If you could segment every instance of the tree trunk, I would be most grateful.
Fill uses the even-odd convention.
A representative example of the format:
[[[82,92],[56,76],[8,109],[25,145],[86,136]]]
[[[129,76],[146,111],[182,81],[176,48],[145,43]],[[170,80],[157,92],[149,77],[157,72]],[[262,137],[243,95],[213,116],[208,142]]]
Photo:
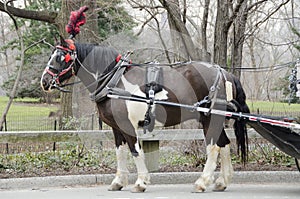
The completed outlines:
[[[78,40],[81,42],[94,43],[98,43],[99,41],[98,32],[98,23],[97,0],[85,0],[81,6],[85,5],[88,6],[89,10],[89,14],[85,25],[81,29],[80,33],[78,36]]]
[[[209,8],[210,0],[205,0],[204,11],[202,19],[201,30],[201,34],[202,48],[202,52],[201,59],[204,61],[210,61],[211,58],[208,52],[207,43],[207,28],[208,18]]]
[[[218,64],[223,67],[227,67],[227,49],[228,33],[229,29],[228,25],[229,15],[229,8],[228,1],[218,0],[217,3],[217,13],[215,26],[214,39],[214,49],[213,62]]]
[[[96,112],[95,107],[96,109],[95,103],[91,101],[90,97],[89,96],[89,92],[83,84],[79,84],[75,86],[74,85],[73,95],[73,99],[72,103],[74,107],[73,108],[73,113],[76,118],[87,118],[87,120],[83,119],[84,123],[85,124],[82,123],[80,127],[82,129],[91,129],[93,126],[91,117],[93,117]],[[85,25],[81,29],[80,33],[77,37],[78,42],[91,43],[97,43],[99,42],[99,38],[97,37],[98,33],[98,28],[97,17],[98,17],[96,9],[97,9],[97,1],[95,0],[87,0],[82,4],[88,6],[89,10],[89,16]]]
[[[62,0],[61,12],[57,20],[57,24],[60,34],[65,38],[69,37],[68,36],[65,30],[65,26],[67,25],[69,19],[70,13],[73,10],[75,2],[72,0]],[[61,92],[61,96],[60,94],[61,99],[60,103],[61,115],[62,119],[61,117],[59,124],[59,128],[63,130],[65,125],[63,122],[62,118],[67,118],[73,117],[72,102],[72,93],[67,93]],[[66,89],[72,91],[74,87],[70,86],[67,86]],[[70,78],[69,83],[74,82],[74,78]]]
[[[177,0],[159,0],[164,8],[167,10],[168,14],[168,19],[171,32],[171,35],[175,52],[181,57],[182,57],[186,60],[198,60],[200,59],[198,50],[196,48],[186,27],[182,19],[181,13],[180,12],[179,1]],[[177,61],[182,61],[182,59],[180,60],[174,60]]]
[[[241,70],[235,68],[241,68],[242,64],[242,58],[243,46],[245,37],[245,33],[247,18],[247,0],[246,0],[242,3],[240,11],[234,21],[233,28],[233,42],[231,54],[231,72],[240,79],[241,74]]]

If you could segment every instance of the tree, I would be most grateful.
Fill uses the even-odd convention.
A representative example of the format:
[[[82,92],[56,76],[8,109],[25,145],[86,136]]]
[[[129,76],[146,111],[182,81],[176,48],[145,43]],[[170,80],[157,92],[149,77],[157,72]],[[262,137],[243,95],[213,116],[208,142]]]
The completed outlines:
[[[49,46],[44,44],[43,45],[43,41],[48,41],[54,45],[52,40],[53,40],[54,35],[59,34],[55,26],[51,24],[35,20],[27,21],[23,19],[16,19],[22,27],[22,31],[24,43],[25,46],[32,46],[32,44],[36,43],[35,46],[30,48],[26,51],[24,63],[23,74],[15,97],[27,97],[42,98],[43,101],[50,101],[49,95],[44,93],[40,88],[40,75],[44,69],[44,65],[48,58],[49,54]],[[60,2],[54,1],[41,2],[36,1],[32,2],[28,2],[26,6],[27,9],[32,9],[39,10],[43,9],[52,10],[57,10],[58,7],[60,7]],[[13,86],[16,76],[16,72],[10,76],[10,78],[3,84],[3,88],[8,92],[10,92]],[[6,49],[13,48],[17,48],[19,42],[16,38],[10,42],[2,46],[2,49]]]
[[[176,52],[180,55],[180,57],[184,57],[188,60],[192,59],[193,60],[199,60],[200,58],[199,53],[195,46],[189,33],[185,25],[185,20],[186,22],[185,16],[182,16],[179,3],[179,0],[159,0],[163,7],[167,10],[168,16],[168,20],[172,38],[174,50]]]
[[[7,10],[11,15],[26,19],[31,19],[29,28],[27,29],[31,31],[33,37],[39,36],[45,31],[51,35],[51,31],[47,28],[43,31],[41,27],[46,27],[55,26],[59,33],[65,37],[69,37],[65,31],[65,25],[67,24],[70,13],[73,10],[77,10],[80,6],[87,5],[91,6],[88,15],[88,24],[84,27],[82,33],[86,36],[78,37],[78,39],[84,41],[80,38],[90,38],[85,42],[99,42],[105,39],[105,37],[111,33],[113,34],[124,29],[130,29],[134,24],[132,20],[121,6],[115,7],[122,1],[118,0],[114,0],[108,3],[105,1],[98,1],[94,0],[90,1],[68,0],[63,0],[59,2],[54,0],[48,1],[37,0],[35,1],[25,1],[25,3],[29,3],[27,7],[23,9],[17,8],[12,5],[7,6]],[[62,93],[61,98],[61,105],[62,115],[65,117],[69,117],[73,115],[72,110],[72,95],[70,94]],[[5,4],[0,0],[0,11],[5,12]],[[35,32],[33,28],[35,23],[40,25],[36,30],[42,32]],[[101,27],[105,27],[105,31],[97,29],[97,26]],[[106,10],[100,10],[99,7],[105,5]],[[41,22],[47,22],[47,25],[42,24]],[[51,7],[48,5],[55,5],[56,7]],[[111,26],[106,25],[109,21]],[[101,36],[99,38],[99,32],[101,32]],[[32,38],[33,39],[28,41],[36,40]],[[95,14],[99,12],[99,15]],[[114,18],[110,17],[114,15]],[[34,2],[34,4],[30,3]]]
[[[167,14],[169,26],[172,33],[170,35],[173,41],[173,49],[176,53],[180,49],[185,54],[195,60],[199,59],[213,62],[225,67],[239,78],[243,59],[243,55],[244,45],[248,38],[258,30],[262,25],[267,23],[270,17],[279,12],[283,6],[288,4],[291,0],[280,1],[254,0],[256,1],[244,0],[207,0],[198,2],[185,0],[182,1],[174,0],[144,1],[138,0],[127,0],[133,8],[145,11],[149,16],[143,21],[141,32],[147,25],[153,29],[153,25],[152,21],[159,21],[164,14],[163,9]],[[263,13],[255,24],[249,23],[249,15],[253,15],[256,13]],[[200,25],[195,22],[195,12],[193,16],[188,15],[194,10],[199,10],[199,17]],[[160,30],[158,22],[157,24],[158,35]],[[212,54],[213,59],[210,60],[210,54]],[[214,35],[209,39],[209,34]],[[208,46],[213,46],[212,50]],[[137,20],[142,21],[139,17]],[[193,36],[192,32],[196,33]],[[166,38],[161,39],[166,40]]]

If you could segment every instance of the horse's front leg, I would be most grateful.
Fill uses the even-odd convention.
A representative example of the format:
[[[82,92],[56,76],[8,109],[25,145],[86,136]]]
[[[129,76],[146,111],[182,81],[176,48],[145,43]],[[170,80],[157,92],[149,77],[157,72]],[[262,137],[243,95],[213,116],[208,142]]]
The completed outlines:
[[[218,157],[218,155],[220,151],[220,147],[215,144],[213,145],[209,144],[206,149],[207,151],[207,160],[203,171],[201,176],[195,183],[195,192],[204,192],[209,185],[213,183],[214,177],[214,172],[216,168],[217,164],[216,164]]]
[[[113,130],[115,138],[116,146],[116,152],[117,166],[117,170],[116,175],[109,188],[110,191],[118,191],[120,190],[128,184],[128,175],[129,173],[127,167],[127,156],[128,152],[125,139],[123,135],[118,131],[114,129]]]
[[[143,150],[140,145],[138,141],[138,139],[134,146],[134,149],[132,149],[132,153],[133,157],[137,170],[138,174],[138,177],[132,190],[132,192],[143,192],[146,190],[147,184],[150,184],[150,176],[147,168],[145,162],[145,156]]]
[[[230,146],[228,143],[225,147],[221,147],[220,151],[221,167],[220,171],[220,175],[217,179],[215,183],[215,187],[214,190],[217,191],[224,191],[227,187],[228,185],[231,181],[233,174],[233,169],[231,161],[230,150]]]

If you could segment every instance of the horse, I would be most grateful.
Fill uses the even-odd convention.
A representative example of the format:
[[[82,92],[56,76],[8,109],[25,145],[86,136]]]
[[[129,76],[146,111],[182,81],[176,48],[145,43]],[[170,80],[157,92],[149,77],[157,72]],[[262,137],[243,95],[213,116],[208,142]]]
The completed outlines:
[[[120,95],[124,92],[127,97],[128,93],[136,98],[158,100],[166,103],[164,104],[146,103],[135,101],[110,98],[107,93],[95,100],[101,120],[111,127],[115,140],[117,163],[117,172],[108,190],[113,191],[119,191],[128,184],[128,170],[126,164],[127,147],[129,147],[137,169],[137,179],[131,191],[136,192],[144,192],[150,182],[150,176],[144,160],[144,153],[140,143],[137,129],[151,119],[150,124],[166,127],[175,125],[187,120],[195,119],[202,124],[206,142],[207,158],[202,174],[195,183],[193,188],[195,192],[204,192],[214,181],[214,174],[219,156],[221,164],[220,175],[215,181],[215,190],[224,191],[230,183],[233,173],[230,155],[230,142],[224,129],[225,117],[208,113],[204,113],[178,106],[174,106],[167,103],[208,107],[210,109],[229,109],[238,112],[250,112],[246,102],[246,96],[239,79],[215,64],[198,61],[170,64],[133,64],[111,47],[77,42],[71,39],[61,39],[52,53],[41,77],[41,88],[48,93],[54,89],[65,91],[63,87],[70,78],[75,75],[79,78],[93,96],[107,88],[107,78],[114,79],[113,84]],[[247,150],[247,132],[244,120],[235,120],[234,126],[241,157],[245,158]],[[119,71],[124,68],[119,74],[119,78],[111,77],[112,71]],[[155,83],[149,90],[149,82],[147,78]],[[160,69],[153,71],[153,66]],[[153,76],[160,77],[157,81]],[[227,99],[229,95],[232,99]]]

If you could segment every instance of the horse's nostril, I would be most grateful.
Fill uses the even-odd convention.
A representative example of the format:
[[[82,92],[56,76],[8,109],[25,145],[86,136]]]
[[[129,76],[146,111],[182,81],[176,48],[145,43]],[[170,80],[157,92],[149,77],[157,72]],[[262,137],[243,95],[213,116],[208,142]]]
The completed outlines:
[[[44,90],[48,90],[50,86],[51,85],[47,82],[49,81],[44,80],[43,78],[41,81],[41,85]]]
[[[42,80],[42,84],[44,87],[47,86],[47,82],[44,80]]]

